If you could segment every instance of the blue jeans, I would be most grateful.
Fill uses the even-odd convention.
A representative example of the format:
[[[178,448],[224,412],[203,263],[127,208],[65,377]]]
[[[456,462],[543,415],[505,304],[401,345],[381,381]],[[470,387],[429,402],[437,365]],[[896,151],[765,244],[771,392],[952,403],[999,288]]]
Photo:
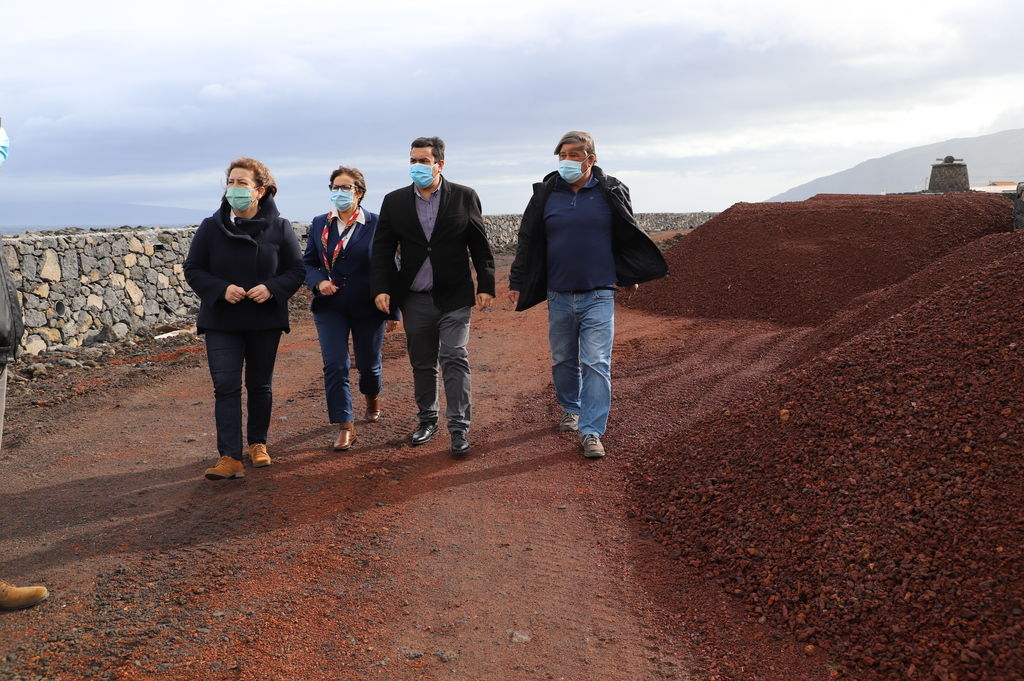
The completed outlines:
[[[611,356],[614,332],[614,290],[594,290],[584,293],[548,291],[549,340],[553,364],[552,374],[557,400],[565,411],[580,415],[579,433],[602,435],[606,429],[611,403]]]
[[[353,318],[340,311],[325,308],[314,313],[313,317],[317,329],[323,362],[324,383],[330,423],[346,423],[354,421],[354,414],[350,384],[350,367],[349,336],[351,335],[356,367],[359,373],[359,392],[368,396],[375,396],[380,393],[382,384],[382,349],[385,331],[385,321],[379,317]]]
[[[247,393],[247,417],[246,431],[248,444],[266,443],[272,409],[272,380],[277,351],[282,330],[232,332],[205,330],[207,358],[215,393],[215,414],[218,453],[242,461],[242,427],[241,390],[244,363],[245,386]]]

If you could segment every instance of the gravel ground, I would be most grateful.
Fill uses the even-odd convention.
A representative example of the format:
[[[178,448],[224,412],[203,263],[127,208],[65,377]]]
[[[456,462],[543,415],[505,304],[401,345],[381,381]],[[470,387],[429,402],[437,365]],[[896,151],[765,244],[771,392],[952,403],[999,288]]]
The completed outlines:
[[[822,196],[803,202],[739,203],[694,230],[685,239],[685,247],[672,248],[667,254],[671,276],[643,288],[630,305],[641,309],[677,316],[760,320],[795,326],[821,325],[859,296],[903,279],[942,256],[982,235],[1011,231],[1014,203],[1002,196],[975,194],[953,194],[933,196]]]
[[[1024,501],[1024,403],[1024,333],[1020,327],[1024,303],[1019,274],[1024,263],[1024,236],[1017,233],[992,235],[968,243],[901,282],[872,292],[798,340],[787,364],[797,368],[777,373],[742,400],[645,448],[635,469],[638,514],[649,519],[653,531],[676,553],[682,569],[700,570],[745,603],[751,618],[785,627],[811,651],[824,649],[835,663],[834,673],[858,679],[1000,680],[1024,679],[1024,579],[1024,527],[1020,519]],[[723,290],[700,302],[711,313],[732,311],[735,297]],[[888,258],[865,262],[865,279],[875,282],[874,268],[889,268]],[[695,233],[675,249],[703,248]],[[800,262],[784,288],[806,274]],[[659,401],[676,401],[671,386],[659,394]],[[821,295],[835,295],[834,284],[822,281]],[[715,236],[714,221],[704,227],[708,241]],[[678,381],[679,400],[686,400],[685,383]],[[680,292],[679,282],[666,282],[665,287]],[[760,271],[742,284],[762,281]]]

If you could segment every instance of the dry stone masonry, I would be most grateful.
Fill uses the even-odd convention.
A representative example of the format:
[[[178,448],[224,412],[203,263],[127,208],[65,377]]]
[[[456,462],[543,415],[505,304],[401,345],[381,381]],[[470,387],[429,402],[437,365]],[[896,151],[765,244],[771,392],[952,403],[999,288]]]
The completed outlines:
[[[73,228],[52,232],[28,233],[3,239],[4,256],[18,288],[26,329],[21,345],[28,354],[38,354],[61,346],[76,347],[98,341],[115,340],[194,313],[199,301],[184,280],[183,264],[195,227],[179,229],[149,228],[125,228],[104,231]],[[638,214],[640,225],[649,232],[692,228],[713,217],[714,212],[683,214]],[[506,252],[514,248],[520,215],[495,215],[484,218],[495,250]],[[304,245],[309,223],[293,223],[300,243]]]

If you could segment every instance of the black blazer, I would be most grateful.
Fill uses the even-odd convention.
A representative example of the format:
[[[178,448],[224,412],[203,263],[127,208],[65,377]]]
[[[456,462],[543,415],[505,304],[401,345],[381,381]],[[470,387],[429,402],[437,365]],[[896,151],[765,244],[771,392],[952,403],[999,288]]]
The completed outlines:
[[[278,329],[289,330],[288,300],[302,284],[304,272],[298,241],[288,221],[280,216],[272,196],[268,194],[261,200],[257,215],[252,220],[244,220],[241,230],[229,228],[228,221],[233,217],[225,199],[218,212],[202,221],[193,238],[184,265],[186,281],[200,298],[200,308],[197,323],[197,330],[241,331]],[[248,299],[232,304],[223,299],[228,284],[235,284],[247,290],[261,283],[265,284],[273,296],[262,304]]]
[[[426,239],[416,211],[413,184],[390,192],[383,200],[371,257],[371,295],[390,294],[392,307],[401,305],[409,292],[409,287],[426,258],[430,257],[433,273],[433,300],[440,311],[446,312],[475,304],[474,285],[469,264],[470,257],[476,272],[476,292],[495,295],[495,271],[494,260],[484,227],[479,198],[474,189],[442,179],[438,216],[430,242]],[[400,257],[400,269],[395,273],[392,263],[397,251]]]
[[[365,223],[356,223],[348,243],[333,262],[329,277],[325,267],[322,233],[329,214],[323,214],[314,218],[309,230],[306,248],[303,257],[306,272],[305,283],[314,294],[310,309],[315,313],[320,310],[330,309],[342,312],[354,318],[399,319],[397,308],[393,309],[391,315],[386,315],[377,309],[370,293],[370,257],[378,220],[378,214],[363,210]],[[318,284],[329,278],[340,288],[335,294],[327,296],[319,293]],[[328,253],[332,254],[340,238],[335,225],[328,232]]]

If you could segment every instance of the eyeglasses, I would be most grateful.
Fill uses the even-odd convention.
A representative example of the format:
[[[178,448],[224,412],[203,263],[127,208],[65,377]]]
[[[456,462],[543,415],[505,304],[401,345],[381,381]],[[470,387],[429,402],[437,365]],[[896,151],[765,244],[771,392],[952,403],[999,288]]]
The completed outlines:
[[[349,191],[354,191],[362,189],[360,186],[352,184],[336,185],[332,184],[328,187],[333,191],[342,191],[340,190]]]

